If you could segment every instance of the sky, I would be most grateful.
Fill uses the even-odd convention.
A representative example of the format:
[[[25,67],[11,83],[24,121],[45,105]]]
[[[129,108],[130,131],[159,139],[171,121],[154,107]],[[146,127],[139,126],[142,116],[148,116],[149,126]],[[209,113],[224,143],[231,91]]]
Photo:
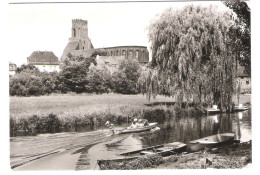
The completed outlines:
[[[162,13],[165,9],[170,7],[175,8],[181,8],[192,3],[188,2],[171,2],[147,3],[115,3],[69,4],[8,4],[8,38],[9,42],[8,53],[8,60],[18,65],[26,63],[26,58],[30,56],[33,51],[53,51],[56,56],[60,58],[64,49],[66,46],[71,35],[71,31],[72,19],[82,19],[88,21],[89,36],[95,48],[96,48],[131,45],[147,46],[149,50],[149,43],[147,35],[147,28],[154,17],[158,14]],[[203,5],[208,5],[212,4],[218,6],[220,10],[227,9],[221,2],[195,2],[192,4]]]

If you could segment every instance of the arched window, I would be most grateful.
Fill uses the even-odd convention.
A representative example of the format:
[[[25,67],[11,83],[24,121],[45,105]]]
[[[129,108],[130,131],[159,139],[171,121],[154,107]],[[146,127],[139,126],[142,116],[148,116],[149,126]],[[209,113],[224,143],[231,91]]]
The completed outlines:
[[[74,27],[73,32],[73,37],[76,37],[76,29]]]
[[[139,53],[138,49],[135,53],[135,57],[138,58],[139,57]]]
[[[123,56],[127,55],[126,54],[126,51],[124,49],[123,51]]]
[[[111,50],[110,55],[113,56],[113,52]]]
[[[116,54],[116,56],[119,56],[119,51],[117,49]]]
[[[132,54],[132,50],[129,51],[129,55],[130,57],[134,54]]]

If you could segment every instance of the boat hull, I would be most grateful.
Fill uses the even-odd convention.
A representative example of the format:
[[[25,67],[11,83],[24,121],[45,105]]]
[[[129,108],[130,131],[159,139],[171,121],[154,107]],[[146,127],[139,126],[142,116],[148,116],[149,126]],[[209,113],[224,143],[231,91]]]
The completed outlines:
[[[234,112],[238,112],[248,110],[248,107],[235,107]]]
[[[223,134],[218,134],[210,136],[195,140],[189,142],[189,150],[193,152],[196,151],[203,150],[201,149],[216,147],[221,146],[226,144],[230,144],[234,142],[234,134],[232,133],[225,133]]]
[[[207,114],[218,114],[222,112],[218,109],[206,109]]]
[[[126,163],[133,160],[145,155],[152,154],[157,154],[162,156],[163,157],[182,152],[186,150],[187,145],[181,142],[172,142],[174,143],[170,143],[162,145],[158,145],[146,148],[124,153],[119,154],[119,157],[115,158],[106,159],[98,160],[97,162],[101,169],[102,169],[102,165],[108,166],[109,165],[113,163]]]
[[[119,130],[119,134],[122,134],[135,133],[141,132],[148,131],[156,127],[157,125],[157,123],[151,123],[147,126],[146,126],[138,128],[128,129],[124,129],[120,131]]]

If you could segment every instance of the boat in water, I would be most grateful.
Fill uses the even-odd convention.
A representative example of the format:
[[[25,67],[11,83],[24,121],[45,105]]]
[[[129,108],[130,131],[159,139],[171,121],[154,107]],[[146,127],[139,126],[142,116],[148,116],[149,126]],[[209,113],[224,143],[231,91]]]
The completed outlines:
[[[221,113],[220,109],[218,109],[217,105],[213,105],[213,107],[211,108],[207,108],[206,110],[207,114],[214,114]]]
[[[226,144],[233,143],[234,141],[235,134],[233,133],[224,133],[222,134],[218,134],[202,138],[195,140],[189,142],[189,147],[190,151],[196,151],[201,150],[205,148],[208,148],[220,146]]]
[[[131,161],[140,157],[146,155],[158,154],[164,157],[167,156],[185,151],[187,145],[181,142],[172,142],[174,143],[170,143],[159,145],[149,147],[128,152],[125,152],[120,154],[116,157],[112,157],[112,158],[98,160],[97,162],[100,167],[103,165],[107,166],[112,163],[118,163],[116,162],[125,163]]]
[[[123,134],[134,133],[148,131],[156,127],[157,125],[157,123],[150,123],[146,126],[145,126],[134,128],[126,128],[122,130],[120,130],[118,134]]]
[[[236,112],[248,110],[248,107],[247,106],[243,106],[243,104],[239,104],[237,107],[236,105],[234,111]]]

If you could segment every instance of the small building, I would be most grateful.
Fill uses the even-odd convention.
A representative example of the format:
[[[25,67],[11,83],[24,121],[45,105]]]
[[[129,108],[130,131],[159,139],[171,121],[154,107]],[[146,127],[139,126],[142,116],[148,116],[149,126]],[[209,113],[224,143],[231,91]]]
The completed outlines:
[[[242,94],[247,93],[251,93],[251,76],[246,73],[245,74],[244,68],[240,67],[238,68],[237,81],[240,85],[241,92]]]
[[[9,61],[9,75],[13,76],[15,73],[15,71],[17,67],[17,65]]]
[[[36,67],[41,71],[52,72],[56,71],[59,72],[59,61],[57,56],[51,51],[34,51],[27,59],[27,63],[28,65],[32,65]]]

